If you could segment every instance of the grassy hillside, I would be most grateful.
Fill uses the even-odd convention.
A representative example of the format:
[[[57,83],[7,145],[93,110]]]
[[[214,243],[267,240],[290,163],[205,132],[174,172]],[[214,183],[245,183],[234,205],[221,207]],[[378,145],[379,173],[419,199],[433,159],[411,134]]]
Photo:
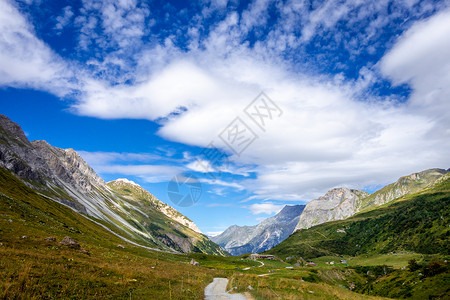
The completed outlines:
[[[374,210],[363,212],[345,220],[326,223],[304,230],[297,231],[286,240],[267,252],[284,259],[288,257],[293,261],[300,261],[308,260],[318,264],[317,269],[346,269],[356,275],[342,276],[354,284],[353,290],[365,294],[396,298],[426,299],[430,298],[445,299],[450,297],[450,268],[447,262],[450,256],[450,176],[447,174],[426,189],[414,194],[407,195]],[[332,261],[337,262],[337,266],[326,265]],[[347,261],[343,264],[338,263],[342,259]]]
[[[266,266],[260,267],[260,262],[246,260],[241,257],[225,257],[194,253],[182,255],[153,251],[127,243],[107,230],[71,209],[33,191],[8,172],[0,168],[0,298],[5,299],[68,299],[101,299],[105,298],[122,299],[202,299],[205,286],[210,283],[214,277],[229,277],[237,288],[241,288],[233,274],[242,274],[242,278],[258,278],[257,275],[266,273],[275,268],[283,268],[290,264],[274,261],[266,262]],[[331,285],[323,283],[310,283],[308,288],[317,292],[317,296],[326,294],[334,290]],[[65,236],[70,236],[80,243],[81,249],[70,248],[59,243]],[[359,295],[343,289],[340,293],[351,296],[342,299],[356,299]],[[200,262],[200,267],[193,266],[188,263],[192,258]],[[303,283],[292,281],[298,290]],[[262,292],[264,288],[255,287],[255,291]],[[54,237],[56,241],[44,240],[48,237]]]

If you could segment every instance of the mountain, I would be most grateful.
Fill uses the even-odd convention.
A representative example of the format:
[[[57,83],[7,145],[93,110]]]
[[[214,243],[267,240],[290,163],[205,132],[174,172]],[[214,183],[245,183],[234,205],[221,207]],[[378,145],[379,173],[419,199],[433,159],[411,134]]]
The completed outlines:
[[[146,190],[139,185],[134,182],[124,178],[120,178],[118,179],[107,183],[108,188],[109,187],[124,197],[134,202],[135,206],[153,208],[153,209],[161,212],[168,217],[177,222],[185,226],[198,233],[202,233],[193,221],[192,221],[172,207],[156,198],[156,197]]]
[[[281,257],[294,256],[306,259],[323,256],[354,256],[364,254],[380,254],[398,251],[405,251],[426,254],[450,254],[450,213],[448,209],[450,205],[450,173],[447,173],[421,191],[403,196],[395,200],[371,210],[359,213],[347,219],[324,223],[311,228],[297,231],[284,241],[267,252]]]
[[[239,226],[235,225],[228,228],[221,234],[210,239],[222,247],[232,255],[240,255],[246,253],[256,253],[268,250],[287,238],[293,231],[305,206],[303,205],[286,205],[279,213],[274,216],[263,221],[259,224],[254,226]]]
[[[7,170],[22,180],[23,183],[41,195],[67,206],[118,235],[126,241],[148,247],[173,252],[200,252],[223,255],[227,254],[220,247],[212,242],[198,230],[194,223],[169,206],[163,203],[139,186],[123,180],[106,184],[74,149],[62,149],[52,146],[44,141],[28,141],[20,126],[10,120],[6,116],[0,115],[0,168]]]
[[[369,194],[362,191],[345,188],[336,188],[329,191],[323,196],[311,201],[307,204],[300,217],[298,224],[296,224],[295,230],[309,228],[316,225],[330,221],[344,219],[353,215],[357,210],[358,204],[361,199],[368,196]]]
[[[414,193],[433,185],[439,178],[448,173],[448,170],[443,169],[433,168],[401,177],[394,183],[388,185],[360,201],[358,211],[361,211],[384,204],[404,195]]]
[[[399,178],[396,182],[386,186],[373,194],[369,194],[363,191],[344,188],[338,188],[330,190],[323,196],[308,203],[300,218],[295,230],[306,229],[316,225],[331,221],[345,219],[359,212],[375,208],[376,207],[388,203],[401,196],[419,191],[431,185],[438,179],[449,171],[442,169],[430,169]]]

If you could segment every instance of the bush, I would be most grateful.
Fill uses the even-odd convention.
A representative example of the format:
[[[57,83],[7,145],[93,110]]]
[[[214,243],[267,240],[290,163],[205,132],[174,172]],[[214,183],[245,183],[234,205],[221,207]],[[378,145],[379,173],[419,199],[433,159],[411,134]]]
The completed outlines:
[[[427,277],[431,277],[446,271],[447,268],[445,263],[439,260],[435,259],[434,259],[429,262],[423,267],[423,275]]]
[[[419,270],[420,268],[420,266],[415,259],[412,259],[408,261],[408,267],[409,271],[413,272]]]

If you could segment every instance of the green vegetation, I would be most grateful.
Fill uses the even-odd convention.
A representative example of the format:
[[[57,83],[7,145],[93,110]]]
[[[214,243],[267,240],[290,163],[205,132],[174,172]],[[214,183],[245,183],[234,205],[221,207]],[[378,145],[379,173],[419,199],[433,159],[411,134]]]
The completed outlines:
[[[407,195],[374,210],[363,212],[345,220],[326,223],[304,230],[297,231],[286,240],[267,252],[283,258],[292,257],[310,260],[318,264],[317,268],[333,270],[337,268],[356,271],[357,276],[353,277],[354,291],[361,293],[386,297],[422,299],[450,297],[450,276],[447,262],[450,254],[450,222],[448,209],[450,202],[450,177],[445,175],[431,186],[414,194]],[[326,265],[331,261],[338,262],[345,259],[346,264]]]
[[[430,169],[402,177],[396,182],[388,185],[366,197],[362,197],[359,206],[359,211],[364,211],[371,210],[377,207],[378,205],[387,203],[400,196],[418,192],[430,187],[434,183],[442,178],[446,171],[442,169]]]

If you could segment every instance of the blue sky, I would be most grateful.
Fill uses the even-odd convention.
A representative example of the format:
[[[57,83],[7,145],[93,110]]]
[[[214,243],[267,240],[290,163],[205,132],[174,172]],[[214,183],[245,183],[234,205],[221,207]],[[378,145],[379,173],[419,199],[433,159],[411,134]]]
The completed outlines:
[[[0,0],[0,112],[21,125],[30,140],[45,139],[54,146],[75,149],[107,181],[124,177],[136,182],[189,217],[206,233],[220,232],[230,225],[252,225],[280,210],[283,205],[305,203],[332,188],[343,186],[371,191],[404,175],[432,167],[448,168],[450,164],[450,100],[450,13],[448,1],[362,1],[352,0],[330,1],[146,1],[129,0],[111,1],[22,1]],[[193,206],[181,207],[171,202],[167,192],[168,182],[177,175],[202,184],[201,198]],[[221,160],[209,160],[203,155],[212,143],[223,156]],[[233,140],[233,129],[248,134]]]

